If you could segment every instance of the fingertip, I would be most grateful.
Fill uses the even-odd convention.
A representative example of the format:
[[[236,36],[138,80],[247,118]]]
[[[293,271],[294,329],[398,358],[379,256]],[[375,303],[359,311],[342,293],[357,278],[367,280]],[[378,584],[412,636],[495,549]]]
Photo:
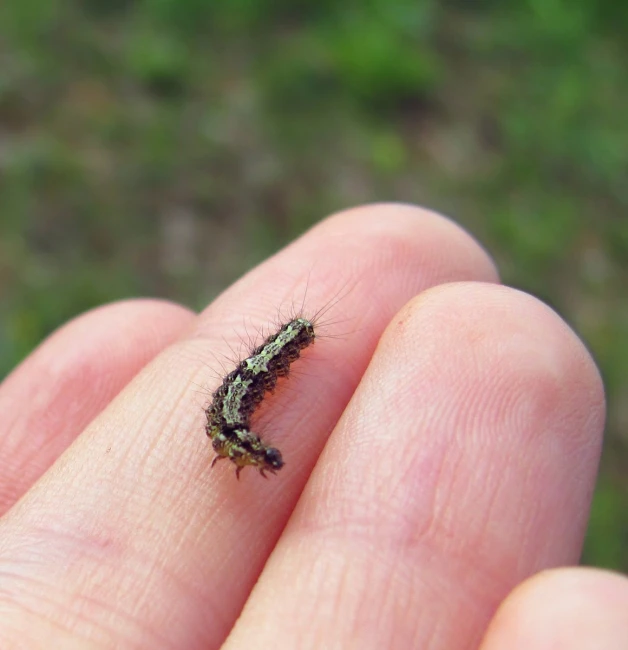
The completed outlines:
[[[488,628],[481,650],[529,650],[551,650],[566,648],[573,650],[587,650],[592,647],[601,650],[623,648],[628,642],[628,578],[619,574],[598,569],[578,568],[564,568],[541,572],[518,586],[502,603]]]
[[[132,378],[135,374],[166,346],[180,336],[194,317],[190,311],[176,304],[159,300],[127,300],[98,307],[79,316],[65,324],[52,334],[0,384],[0,411],[11,414],[0,439],[0,512],[6,511],[49,467],[90,422]]]
[[[83,313],[63,325],[44,340],[16,371],[21,384],[29,383],[28,391],[33,391],[38,383],[47,383],[50,390],[51,379],[59,385],[68,382],[73,383],[75,391],[81,388],[86,392],[96,388],[106,394],[110,394],[110,389],[117,391],[144,365],[165,347],[176,339],[193,320],[194,315],[190,310],[169,301],[153,299],[132,299],[102,305]]]
[[[383,202],[362,205],[334,213],[315,226],[311,234],[327,235],[333,231],[342,237],[343,242],[347,245],[356,232],[360,233],[361,244],[372,250],[379,251],[380,257],[403,261],[410,254],[424,258],[426,272],[441,281],[469,279],[490,282],[499,282],[499,274],[492,258],[479,241],[452,219],[429,209],[407,203]],[[369,235],[377,239],[377,245],[371,245]]]
[[[532,396],[541,409],[539,416],[547,417],[552,406],[559,405],[579,425],[564,429],[566,433],[583,434],[576,443],[599,448],[606,410],[604,387],[597,365],[581,339],[557,312],[535,297],[522,291],[501,285],[478,282],[458,282],[432,287],[407,304],[408,313],[415,315],[422,328],[427,320],[434,333],[428,337],[422,331],[422,340],[428,345],[440,346],[444,337],[448,338],[453,346],[475,352],[477,371],[510,388],[504,395],[520,394]]]

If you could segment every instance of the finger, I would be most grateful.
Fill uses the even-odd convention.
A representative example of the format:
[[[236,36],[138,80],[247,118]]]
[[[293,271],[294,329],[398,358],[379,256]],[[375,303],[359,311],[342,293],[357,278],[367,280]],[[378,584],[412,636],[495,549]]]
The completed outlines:
[[[624,576],[606,571],[578,568],[571,568],[543,572],[525,582],[512,593],[501,606],[492,622],[482,645],[482,650],[527,650],[531,648],[538,650],[612,650],[626,647],[628,640],[628,579]]]
[[[392,320],[362,381],[324,451],[294,513],[265,568],[225,648],[408,648],[453,649],[475,648],[497,604],[521,580],[543,568],[578,560],[598,460],[603,422],[603,394],[598,372],[580,341],[551,310],[525,294],[498,286],[466,283],[435,288],[414,300]]]
[[[375,206],[345,213],[326,221],[236,284],[203,314],[194,335],[163,353],[135,379],[10,514],[2,530],[5,605],[0,622],[20,619],[30,635],[51,634],[82,635],[107,647],[216,648],[228,633],[295,503],[328,434],[356,386],[382,330],[401,305],[424,287],[461,277],[495,278],[492,264],[474,241],[450,222],[419,210],[401,206]],[[301,363],[307,370],[289,380],[290,395],[279,410],[269,407],[272,427],[287,463],[280,476],[266,482],[249,470],[236,482],[232,467],[209,468],[212,456],[204,434],[204,418],[194,386],[209,384],[212,355],[230,350],[223,338],[272,319],[278,306],[301,300],[307,284],[307,305],[320,306],[342,295],[341,310],[354,334],[322,340]],[[55,627],[41,626],[42,618]]]
[[[178,336],[192,317],[191,312],[171,303],[149,300],[138,300],[114,304],[96,309],[70,322],[48,338],[0,385],[0,412],[4,414],[0,437],[0,515],[10,508],[51,465],[85,427],[150,359]]]

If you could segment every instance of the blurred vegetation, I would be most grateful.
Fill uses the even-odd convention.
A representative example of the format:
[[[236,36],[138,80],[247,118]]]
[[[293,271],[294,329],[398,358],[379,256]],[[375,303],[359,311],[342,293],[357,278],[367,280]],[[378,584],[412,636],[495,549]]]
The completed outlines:
[[[604,373],[610,407],[606,449],[585,554],[588,563],[628,570],[628,211],[628,51],[628,4],[607,0],[482,0],[478,2],[419,0],[224,0],[2,0],[0,11],[0,373],[5,374],[55,327],[92,306],[123,297],[146,294],[169,297],[200,308],[232,280],[327,213],[365,201],[394,200],[423,204],[456,217],[495,254],[506,282],[535,293],[562,313],[590,346]]]

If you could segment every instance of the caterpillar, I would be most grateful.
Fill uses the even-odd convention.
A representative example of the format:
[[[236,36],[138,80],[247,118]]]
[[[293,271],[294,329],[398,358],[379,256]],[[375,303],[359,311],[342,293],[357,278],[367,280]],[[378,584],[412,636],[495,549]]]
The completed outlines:
[[[212,463],[212,468],[219,460],[227,458],[236,465],[236,475],[238,479],[243,467],[250,466],[256,467],[265,479],[267,471],[274,474],[285,465],[279,449],[266,444],[251,430],[250,419],[267,392],[273,393],[279,377],[288,377],[291,364],[299,358],[302,350],[313,344],[316,338],[313,321],[299,316],[282,325],[278,331],[266,338],[264,342],[253,350],[250,356],[241,361],[234,370],[227,374],[213,395],[211,404],[205,411],[207,419],[205,429],[216,455]]]

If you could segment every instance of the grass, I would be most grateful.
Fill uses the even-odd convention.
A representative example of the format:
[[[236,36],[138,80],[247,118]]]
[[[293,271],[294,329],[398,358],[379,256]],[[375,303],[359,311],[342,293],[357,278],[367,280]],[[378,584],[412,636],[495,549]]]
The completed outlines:
[[[625,125],[628,85],[625,69],[628,9],[610,0],[528,0],[475,3],[395,0],[361,2],[240,0],[214,4],[200,0],[5,0],[0,8],[0,285],[0,373],[6,373],[57,325],[96,304],[136,294],[160,295],[200,307],[241,273],[331,211],[370,200],[396,200],[424,204],[453,216],[480,238],[499,261],[505,281],[535,293],[563,314],[589,345],[604,374],[609,400],[607,444],[585,552],[585,562],[628,570],[627,450],[628,410],[628,307],[624,297],[628,279],[628,130]]]

